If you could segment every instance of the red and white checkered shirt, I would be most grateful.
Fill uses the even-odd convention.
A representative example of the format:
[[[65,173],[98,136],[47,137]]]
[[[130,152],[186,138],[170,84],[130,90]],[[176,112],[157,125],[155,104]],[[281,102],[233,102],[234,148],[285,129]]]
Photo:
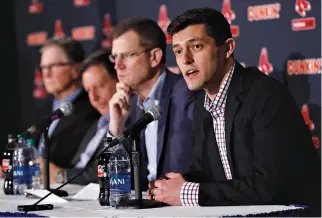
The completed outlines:
[[[227,91],[230,84],[234,69],[236,63],[234,63],[226,77],[223,81],[219,88],[219,90],[212,102],[207,93],[205,96],[204,107],[211,115],[213,119],[213,123],[214,131],[219,150],[220,155],[224,170],[227,180],[231,180],[232,176],[230,168],[227,157],[226,143],[225,136],[225,109],[227,97]],[[180,197],[181,202],[183,206],[199,206],[198,201],[199,187],[200,183],[185,182],[181,188]]]

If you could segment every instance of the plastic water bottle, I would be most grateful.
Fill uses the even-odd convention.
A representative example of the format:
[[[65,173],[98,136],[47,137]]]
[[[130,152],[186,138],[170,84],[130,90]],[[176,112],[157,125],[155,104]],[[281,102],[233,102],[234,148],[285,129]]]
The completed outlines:
[[[23,190],[31,188],[31,181],[29,165],[30,157],[30,149],[27,147],[24,136],[18,136],[18,142],[17,146],[14,150],[13,155],[13,186],[14,194],[19,195],[20,195],[24,194]]]
[[[110,184],[110,205],[114,207],[116,207],[121,201],[125,201],[131,198],[131,167],[129,155],[122,145],[120,144],[113,150],[111,155],[110,158],[109,164]]]
[[[27,142],[27,146],[29,150],[30,148],[30,156],[29,167],[31,179],[31,188],[36,189],[40,189],[40,163],[38,150],[35,147],[35,143],[34,139],[28,139]]]
[[[2,167],[4,180],[3,189],[4,193],[7,195],[13,194],[13,172],[12,161],[12,157],[14,150],[17,145],[16,142],[16,138],[12,135],[8,135],[8,143],[3,153],[2,160]]]

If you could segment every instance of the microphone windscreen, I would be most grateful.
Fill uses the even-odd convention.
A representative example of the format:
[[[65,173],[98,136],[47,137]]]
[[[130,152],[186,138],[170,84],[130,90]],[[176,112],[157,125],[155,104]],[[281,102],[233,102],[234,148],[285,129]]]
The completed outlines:
[[[148,109],[147,113],[151,114],[153,118],[153,120],[159,120],[161,117],[162,111],[160,106],[158,105],[153,105]]]
[[[68,102],[63,103],[60,107],[60,111],[61,110],[64,116],[68,116],[72,114],[73,110],[73,106],[72,103]]]

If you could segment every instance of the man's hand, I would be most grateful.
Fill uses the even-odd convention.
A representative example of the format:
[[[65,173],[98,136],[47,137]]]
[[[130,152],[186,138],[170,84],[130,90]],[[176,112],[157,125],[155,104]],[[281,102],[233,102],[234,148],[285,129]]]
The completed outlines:
[[[181,174],[171,172],[173,173],[167,173],[166,176],[170,179],[162,179],[154,181],[149,184],[148,197],[167,204],[175,206],[181,206],[180,195],[181,188],[185,181],[186,181]]]
[[[50,162],[49,164],[49,168],[50,176],[49,174],[50,180],[50,184],[54,184],[58,183],[56,181],[56,177],[59,172],[63,171],[63,169]],[[44,163],[43,158],[40,158],[40,178],[42,185],[44,182]]]
[[[116,92],[113,96],[109,102],[110,116],[109,131],[113,136],[117,136],[120,135],[130,114],[130,87],[124,83],[120,82],[119,81],[116,85]]]

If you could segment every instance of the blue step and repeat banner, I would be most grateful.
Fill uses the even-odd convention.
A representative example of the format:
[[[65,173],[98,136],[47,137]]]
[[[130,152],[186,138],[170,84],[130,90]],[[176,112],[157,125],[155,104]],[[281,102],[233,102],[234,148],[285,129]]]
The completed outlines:
[[[171,20],[177,15],[185,10],[197,7],[212,7],[222,12],[230,23],[232,32],[236,42],[235,58],[245,66],[256,66],[264,73],[279,80],[287,85],[294,97],[312,134],[312,139],[316,148],[320,149],[321,139],[321,0],[185,0],[17,0],[15,4],[16,37],[20,75],[21,99],[21,127],[27,127],[33,122],[34,108],[46,101],[47,94],[43,87],[41,74],[35,70],[40,58],[39,47],[49,38],[54,36],[59,37],[67,35],[81,41],[87,54],[100,48],[111,46],[111,34],[114,25],[123,19],[135,16],[144,16],[154,19],[164,31]],[[171,37],[167,36],[168,47],[167,51],[168,67],[175,73],[180,73],[176,65],[174,56],[171,49]]]

